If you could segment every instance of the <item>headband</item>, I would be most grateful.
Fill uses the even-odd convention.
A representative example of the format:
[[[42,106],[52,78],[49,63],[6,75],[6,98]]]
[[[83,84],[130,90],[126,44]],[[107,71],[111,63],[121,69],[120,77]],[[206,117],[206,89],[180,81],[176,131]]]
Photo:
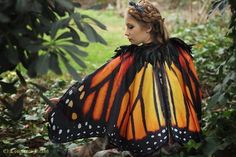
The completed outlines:
[[[129,5],[135,8],[138,12],[143,13],[144,12],[144,8],[143,7],[139,5],[134,2],[130,1],[132,2],[129,2]]]

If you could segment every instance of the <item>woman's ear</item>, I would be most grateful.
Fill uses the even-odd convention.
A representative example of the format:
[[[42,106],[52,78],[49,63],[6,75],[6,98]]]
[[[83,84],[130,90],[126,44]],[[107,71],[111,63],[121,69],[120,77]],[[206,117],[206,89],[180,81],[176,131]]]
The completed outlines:
[[[149,23],[146,27],[146,33],[150,33],[152,30],[152,25],[150,24]]]

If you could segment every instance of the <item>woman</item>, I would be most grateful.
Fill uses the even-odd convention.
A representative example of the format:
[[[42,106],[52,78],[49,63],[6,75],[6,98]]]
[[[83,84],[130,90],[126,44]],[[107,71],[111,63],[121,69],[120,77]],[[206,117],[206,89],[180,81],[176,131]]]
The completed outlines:
[[[182,144],[187,142],[192,139],[198,141],[200,140],[201,100],[201,92],[198,79],[190,53],[192,48],[177,38],[169,38],[164,25],[164,20],[161,16],[159,10],[153,6],[150,2],[142,0],[137,4],[131,2],[125,17],[126,25],[126,30],[125,34],[132,45],[122,46],[116,50],[116,55],[108,62],[91,74],[84,78],[82,82],[78,82],[68,89],[66,93],[61,97],[56,106],[49,112],[49,138],[56,143],[61,143],[75,140],[79,138],[98,137],[121,150],[126,150],[131,152],[133,156],[149,156],[156,152],[162,148],[166,148],[177,143]]]

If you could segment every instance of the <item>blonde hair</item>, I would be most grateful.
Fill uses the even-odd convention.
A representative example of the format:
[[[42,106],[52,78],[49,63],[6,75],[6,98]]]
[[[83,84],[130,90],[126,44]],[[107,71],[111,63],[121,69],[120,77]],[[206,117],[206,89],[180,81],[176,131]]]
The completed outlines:
[[[161,15],[159,10],[152,4],[147,0],[140,0],[137,5],[142,8],[142,11],[132,6],[131,5],[128,9],[128,14],[135,18],[135,19],[143,24],[143,25],[147,23],[151,24],[152,29],[150,33],[155,41],[156,43],[161,45],[165,43],[169,38],[169,34],[164,24],[164,20]]]

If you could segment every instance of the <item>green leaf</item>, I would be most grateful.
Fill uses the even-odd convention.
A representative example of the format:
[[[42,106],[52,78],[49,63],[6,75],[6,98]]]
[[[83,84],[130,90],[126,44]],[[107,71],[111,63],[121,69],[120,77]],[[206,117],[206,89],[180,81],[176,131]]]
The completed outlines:
[[[51,52],[50,55],[50,61],[49,68],[54,72],[57,74],[61,75],[62,73],[61,69],[59,65],[58,55],[55,53]]]
[[[72,10],[74,7],[72,3],[70,2],[72,1],[66,0],[54,0],[57,2],[62,6],[68,9],[68,10]]]
[[[96,23],[97,26],[104,30],[107,30],[106,26],[97,20],[87,15],[81,15],[82,18],[88,18],[92,20],[92,21]]]
[[[52,24],[51,31],[51,37],[54,38],[55,38],[57,32],[60,28],[64,28],[67,27],[71,19],[70,18],[69,16],[68,18],[62,19]]]
[[[65,32],[63,33],[55,39],[59,40],[60,39],[71,38],[72,34],[71,36],[71,32]]]
[[[60,53],[60,56],[65,66],[70,74],[73,78],[73,79],[77,80],[81,80],[80,76],[78,74],[74,68],[69,64],[68,60],[64,55]]]
[[[77,32],[71,27],[69,27],[71,35],[72,35],[72,40],[73,38],[72,42],[81,46],[86,47],[89,45],[89,44],[90,43],[86,42],[81,41],[81,40]]]
[[[78,29],[82,32],[84,32],[84,29],[81,23],[82,21],[81,17],[79,13],[75,13],[70,16],[74,19],[74,20],[76,24]]]
[[[85,57],[87,56],[87,53],[84,51],[80,50],[77,46],[73,45],[58,45],[66,51],[69,52],[77,53],[75,54]]]
[[[85,23],[84,24],[84,33],[89,41],[94,42],[99,42],[106,45],[107,44],[105,40],[98,34],[97,33],[89,24]]]
[[[36,62],[36,71],[39,75],[43,75],[43,74],[47,73],[47,72],[49,68],[49,63],[50,59],[49,61],[49,56],[48,54],[44,54],[44,55],[39,56]]]
[[[73,60],[83,68],[87,68],[86,64],[79,58],[73,53],[68,51],[69,54]]]

